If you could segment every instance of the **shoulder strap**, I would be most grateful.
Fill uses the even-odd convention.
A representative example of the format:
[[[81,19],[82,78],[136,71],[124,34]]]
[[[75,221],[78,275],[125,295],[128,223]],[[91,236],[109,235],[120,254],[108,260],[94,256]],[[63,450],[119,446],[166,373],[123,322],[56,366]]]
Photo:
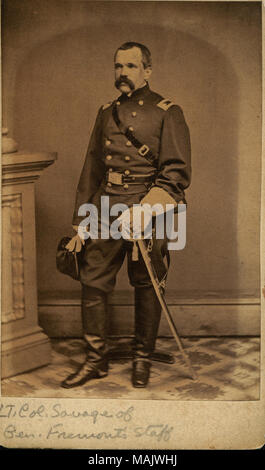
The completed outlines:
[[[157,102],[157,106],[164,110],[165,111],[167,111],[170,107],[174,105],[175,103],[167,99],[165,99],[161,100],[158,104]]]
[[[131,143],[137,148],[139,155],[145,158],[150,162],[153,163],[155,159],[155,157],[152,153],[150,149],[147,145],[140,142],[134,135],[132,131],[131,131],[120,121],[117,107],[116,103],[115,103],[112,109],[112,115],[115,122],[120,131],[124,134]]]

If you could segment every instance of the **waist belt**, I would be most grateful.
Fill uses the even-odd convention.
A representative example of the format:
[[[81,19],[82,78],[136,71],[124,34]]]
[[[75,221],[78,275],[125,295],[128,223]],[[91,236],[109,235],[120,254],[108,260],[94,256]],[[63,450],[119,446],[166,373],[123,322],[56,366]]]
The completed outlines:
[[[118,185],[123,185],[124,183],[135,184],[141,184],[154,181],[154,174],[145,176],[146,175],[125,175],[121,173],[117,172],[110,172],[108,171],[106,175],[107,182]]]

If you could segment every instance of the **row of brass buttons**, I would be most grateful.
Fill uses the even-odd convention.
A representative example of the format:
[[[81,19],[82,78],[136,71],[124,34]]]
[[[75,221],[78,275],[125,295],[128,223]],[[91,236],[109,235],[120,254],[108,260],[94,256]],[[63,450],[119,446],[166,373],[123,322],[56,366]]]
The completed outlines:
[[[131,157],[127,155],[124,157],[125,162],[126,161],[130,161]],[[107,155],[106,158],[106,160],[110,161],[111,159],[112,161],[112,155]]]
[[[129,141],[126,141],[126,144],[124,144],[128,147],[131,147],[132,145],[133,144]],[[105,145],[108,146],[112,143],[111,142],[110,140],[106,140]],[[132,132],[134,130],[132,126],[131,127],[130,125],[129,130]],[[109,155],[105,158],[110,159],[112,158],[108,158],[112,156]]]
[[[106,146],[108,146],[112,143],[111,142],[110,140],[106,140],[105,143]],[[133,144],[129,141],[127,141],[126,144],[126,146],[130,146]],[[132,133],[134,129],[132,126],[131,127],[130,125],[129,129]]]
[[[124,157],[125,161],[130,161],[131,157],[127,155]],[[137,116],[137,112],[136,111],[132,111],[131,115],[133,116],[131,117],[135,117]],[[108,146],[112,143],[111,142],[108,138],[105,143],[107,147]],[[125,145],[128,147],[132,146],[132,143],[129,141],[127,141]],[[129,175],[130,174],[130,170],[126,169],[124,172],[125,175]],[[106,158],[109,162],[112,158],[112,155],[107,155]],[[128,189],[129,186],[126,182],[123,186],[124,189]],[[144,104],[143,100],[139,100],[138,104],[141,106]],[[129,129],[132,133],[134,130],[135,129],[131,126],[129,126]],[[111,187],[113,183],[109,182],[107,184],[108,187]],[[116,105],[120,105],[121,104],[118,100]],[[108,170],[111,172],[114,170],[111,168]]]
[[[143,100],[139,100],[138,103],[141,107],[144,103],[144,101]],[[120,101],[117,101],[116,104],[119,105],[121,104]]]

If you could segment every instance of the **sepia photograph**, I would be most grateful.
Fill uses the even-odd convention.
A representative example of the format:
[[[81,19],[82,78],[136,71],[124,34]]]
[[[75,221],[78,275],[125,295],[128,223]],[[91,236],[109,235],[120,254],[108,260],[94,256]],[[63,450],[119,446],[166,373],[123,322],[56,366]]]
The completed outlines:
[[[8,447],[131,448],[239,448],[260,446],[264,441],[262,371],[262,314],[264,278],[262,263],[262,40],[262,2],[183,1],[2,0],[2,129],[1,342],[1,444]],[[200,440],[194,442],[194,430],[201,430]],[[256,432],[249,436],[248,419]],[[180,421],[188,431],[182,435]]]

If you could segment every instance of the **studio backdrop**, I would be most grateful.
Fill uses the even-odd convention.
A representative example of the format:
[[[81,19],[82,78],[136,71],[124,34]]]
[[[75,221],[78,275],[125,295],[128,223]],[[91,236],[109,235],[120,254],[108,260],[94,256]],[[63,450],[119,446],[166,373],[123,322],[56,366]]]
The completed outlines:
[[[192,183],[186,194],[188,203],[186,248],[181,251],[171,252],[171,265],[168,281],[168,296],[179,317],[181,333],[189,334],[257,334],[259,330],[259,295],[260,271],[259,248],[261,163],[261,4],[253,2],[123,2],[79,1],[5,0],[3,11],[3,122],[22,150],[58,152],[58,159],[43,175],[36,185],[37,273],[40,319],[50,335],[68,335],[72,330],[65,319],[72,323],[78,317],[80,285],[56,271],[55,254],[58,242],[64,235],[72,235],[71,223],[77,184],[98,108],[119,95],[114,86],[113,55],[117,47],[126,41],[142,42],[148,46],[153,55],[153,73],[149,83],[152,89],[181,106],[190,130],[192,149]],[[122,333],[130,332],[132,297],[124,266],[118,276],[116,288],[122,295],[111,301],[116,315],[121,315],[126,305],[128,314],[122,323]],[[74,334],[79,334],[79,325],[75,322]],[[57,326],[51,323],[57,314]]]

